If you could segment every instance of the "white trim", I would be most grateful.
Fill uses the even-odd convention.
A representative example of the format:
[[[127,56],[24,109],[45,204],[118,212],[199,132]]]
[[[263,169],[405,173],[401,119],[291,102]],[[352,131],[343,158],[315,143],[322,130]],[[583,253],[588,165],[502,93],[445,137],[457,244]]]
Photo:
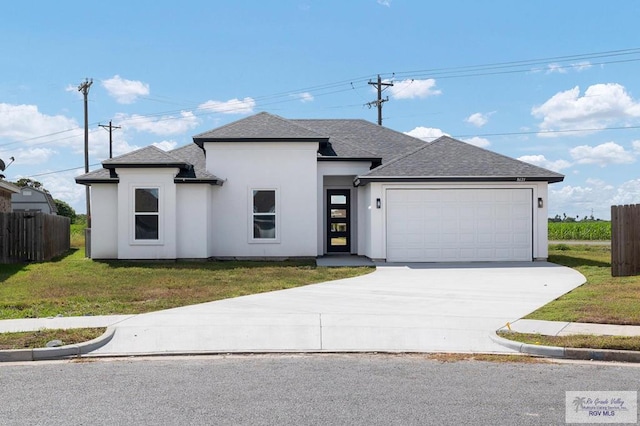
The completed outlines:
[[[280,223],[281,210],[280,203],[280,189],[277,187],[248,187],[248,204],[247,208],[248,212],[247,235],[249,244],[280,244],[280,234],[281,236]],[[253,199],[253,195],[254,191],[273,191],[275,196],[275,212],[272,213],[275,217],[275,234],[274,238],[255,238],[253,231],[254,222]],[[270,215],[271,213],[265,213]]]
[[[160,246],[164,245],[164,186],[156,184],[141,184],[137,183],[129,185],[129,195],[130,203],[128,211],[129,215],[129,228],[130,232],[129,237],[129,244],[135,246]],[[138,214],[135,210],[135,194],[137,189],[158,189],[158,210],[157,214],[158,218],[158,239],[153,240],[149,239],[136,239],[135,235],[135,219]]]

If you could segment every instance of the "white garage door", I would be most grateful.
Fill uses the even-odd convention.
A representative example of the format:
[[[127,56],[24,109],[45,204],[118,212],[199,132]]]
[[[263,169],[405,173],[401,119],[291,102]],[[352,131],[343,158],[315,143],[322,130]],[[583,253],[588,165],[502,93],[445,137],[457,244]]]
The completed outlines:
[[[386,214],[387,262],[452,262],[475,261],[532,261],[532,189],[388,189],[386,195]]]

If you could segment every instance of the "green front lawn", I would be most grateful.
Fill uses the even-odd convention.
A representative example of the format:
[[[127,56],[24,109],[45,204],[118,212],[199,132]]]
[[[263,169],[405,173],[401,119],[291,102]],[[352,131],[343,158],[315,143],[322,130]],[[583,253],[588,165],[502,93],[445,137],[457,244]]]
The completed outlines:
[[[528,315],[526,319],[595,323],[624,324],[640,325],[640,276],[624,277],[612,277],[610,265],[610,246],[578,246],[559,244],[550,246],[548,261],[570,267],[579,271],[587,278],[587,282],[583,285]]]
[[[315,261],[253,262],[228,261],[222,262],[151,262],[93,261],[85,258],[83,250],[76,249],[69,254],[52,262],[18,265],[0,265],[0,319],[46,317],[60,315],[66,316],[120,314],[136,314],[251,294],[302,286],[308,284],[357,276],[372,272],[374,268],[362,267],[350,267],[336,268],[316,267]]]

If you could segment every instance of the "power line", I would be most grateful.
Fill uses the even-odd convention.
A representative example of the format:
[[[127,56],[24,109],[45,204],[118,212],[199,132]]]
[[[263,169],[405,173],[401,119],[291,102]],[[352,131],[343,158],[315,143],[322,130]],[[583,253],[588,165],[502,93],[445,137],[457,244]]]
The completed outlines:
[[[407,79],[422,77],[436,77],[441,79],[473,77],[513,73],[532,72],[531,68],[521,69],[508,69],[513,68],[546,64],[552,61],[574,61],[625,56],[640,54],[640,48],[629,48],[616,50],[522,60],[492,63],[477,65],[450,67],[395,72],[396,77],[403,77]],[[315,91],[320,91],[325,93],[315,93],[314,97],[322,96],[354,90],[356,85],[360,84],[365,88],[370,75],[356,78],[321,84],[250,98],[257,103],[260,102],[262,107],[296,100],[291,98],[291,94]],[[245,108],[244,106],[230,107],[222,109],[218,107],[198,108],[202,103],[193,102],[192,106],[185,104],[185,109],[166,111],[142,115],[138,115],[120,121],[120,123],[145,120],[150,122],[155,117],[163,117],[155,121],[175,120],[183,117],[165,116],[169,114],[176,114],[191,109],[195,110],[194,116],[219,113],[228,113]],[[80,126],[55,132],[3,144],[0,147],[8,146],[78,130]],[[596,62],[589,65],[600,65],[640,61],[640,58]],[[568,65],[559,65],[556,69],[575,68],[581,64],[570,64]],[[62,138],[41,142],[44,144],[66,139]],[[146,99],[160,102],[160,99],[146,98]],[[391,76],[394,73],[382,73]],[[170,103],[170,99],[162,102]]]
[[[114,129],[121,129],[121,127],[119,126],[114,126],[112,125],[112,121],[110,120],[108,126],[99,124],[98,126],[103,128],[108,129],[109,135],[109,158],[113,158],[112,147],[113,143],[112,138],[112,133]]]
[[[378,115],[378,125],[382,126],[382,109],[383,103],[389,100],[388,95],[384,100],[382,97],[382,92],[386,89],[390,87],[394,86],[394,84],[390,82],[383,82],[379,73],[377,77],[377,82],[373,82],[369,81],[367,84],[375,86],[377,90],[377,100],[364,104],[370,108],[375,105],[377,107]]]

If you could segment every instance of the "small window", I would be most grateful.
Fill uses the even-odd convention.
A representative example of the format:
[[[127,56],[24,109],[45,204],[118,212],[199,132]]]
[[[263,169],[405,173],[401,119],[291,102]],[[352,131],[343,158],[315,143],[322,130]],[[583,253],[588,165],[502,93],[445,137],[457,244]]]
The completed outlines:
[[[135,240],[159,240],[159,192],[158,188],[135,188]]]
[[[252,203],[253,207],[253,239],[276,239],[276,190],[252,190],[253,199]]]

